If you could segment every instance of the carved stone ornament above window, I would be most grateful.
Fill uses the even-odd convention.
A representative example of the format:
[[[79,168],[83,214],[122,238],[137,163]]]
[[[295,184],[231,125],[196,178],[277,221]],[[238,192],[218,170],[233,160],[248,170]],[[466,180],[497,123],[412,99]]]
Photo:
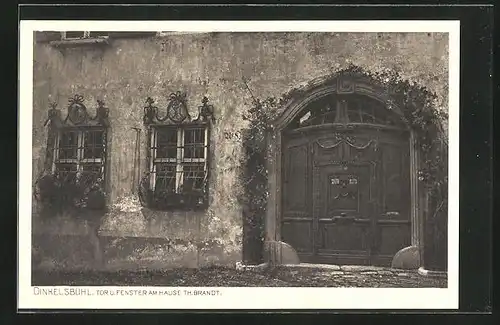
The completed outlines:
[[[146,100],[146,105],[144,108],[144,112],[143,121],[145,125],[180,124],[187,124],[191,123],[196,124],[203,124],[209,122],[215,123],[214,110],[214,106],[208,103],[208,99],[205,95],[202,99],[202,105],[198,107],[198,115],[196,119],[192,119],[188,111],[187,98],[186,94],[180,91],[178,91],[169,95],[169,102],[161,117],[160,108],[154,105],[155,101],[149,96]]]
[[[101,100],[97,100],[96,113],[94,117],[90,116],[85,105],[83,96],[77,94],[68,100],[68,110],[65,118],[63,119],[61,110],[57,109],[57,103],[53,102],[49,103],[50,108],[48,112],[48,117],[44,125],[49,125],[56,128],[66,127],[89,126],[109,126],[109,108],[105,107],[105,103]]]

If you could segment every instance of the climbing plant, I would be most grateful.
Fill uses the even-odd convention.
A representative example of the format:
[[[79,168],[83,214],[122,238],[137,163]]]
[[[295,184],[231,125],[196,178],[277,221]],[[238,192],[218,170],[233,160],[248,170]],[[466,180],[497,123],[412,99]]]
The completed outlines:
[[[40,203],[40,215],[45,218],[55,217],[64,213],[68,213],[80,216],[87,215],[101,215],[106,209],[106,195],[102,185],[102,180],[100,179],[93,181],[79,175],[76,181],[71,181],[63,177],[57,173],[47,173],[36,180],[34,192],[35,199]],[[90,211],[93,213],[81,213]]]
[[[268,98],[264,101],[256,100],[254,104],[242,118],[249,121],[248,127],[244,130],[242,139],[244,150],[244,155],[242,175],[244,192],[241,197],[243,205],[244,222],[243,231],[243,256],[246,263],[256,264],[262,261],[263,257],[264,223],[264,218],[267,201],[269,195],[268,184],[268,171],[266,166],[267,150],[267,138],[272,127],[271,123],[273,117],[272,113],[276,111],[278,104],[275,98]]]

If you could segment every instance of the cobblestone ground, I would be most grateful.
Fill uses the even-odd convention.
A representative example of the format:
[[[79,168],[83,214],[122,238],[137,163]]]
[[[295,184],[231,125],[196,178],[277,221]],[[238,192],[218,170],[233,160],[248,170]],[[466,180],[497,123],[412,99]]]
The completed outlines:
[[[55,272],[39,271],[33,271],[32,285],[36,286],[51,285],[112,286],[193,286],[200,287],[207,286],[240,287],[248,286],[255,287],[399,287],[403,288],[422,287],[447,287],[447,280],[424,277],[413,271],[369,267],[351,266],[330,266],[326,268],[294,266],[296,267],[281,267],[270,269],[254,270],[237,270],[233,268],[214,267],[195,269],[178,269],[155,271],[148,270],[136,271],[101,272],[95,271],[76,272],[60,271]]]

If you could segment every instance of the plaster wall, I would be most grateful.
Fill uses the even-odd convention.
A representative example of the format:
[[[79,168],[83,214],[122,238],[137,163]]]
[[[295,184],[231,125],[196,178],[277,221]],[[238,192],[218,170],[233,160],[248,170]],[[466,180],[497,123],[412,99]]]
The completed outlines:
[[[36,43],[34,48],[33,113],[33,169],[34,181],[43,168],[48,130],[44,126],[50,100],[57,102],[64,112],[69,97],[79,94],[83,95],[90,113],[94,115],[97,99],[103,100],[109,108],[111,125],[109,132],[108,156],[109,172],[107,176],[110,212],[105,216],[100,227],[100,235],[116,238],[131,237],[150,237],[172,240],[218,241],[225,254],[232,254],[236,260],[241,249],[241,208],[236,198],[242,189],[238,174],[243,155],[240,138],[229,135],[242,130],[247,123],[242,116],[253,104],[252,96],[243,82],[244,77],[254,97],[263,99],[270,96],[278,97],[289,90],[345,67],[352,63],[373,72],[392,69],[405,78],[426,87],[438,95],[436,106],[447,110],[448,94],[448,38],[446,34],[426,33],[202,33],[157,37],[112,39],[108,46],[58,49],[47,43]],[[142,127],[140,174],[146,170],[146,139],[142,120],[146,97],[153,97],[158,107],[166,107],[169,94],[178,90],[186,91],[191,115],[197,117],[197,109],[203,96],[207,96],[215,108],[216,122],[211,137],[212,156],[208,158],[212,167],[209,182],[210,203],[207,211],[194,213],[149,211],[141,208],[133,192],[135,134],[131,127]],[[37,215],[34,203],[33,224],[34,234],[74,235],[83,236],[88,232],[88,225],[70,216],[59,216],[50,220],[42,220]]]

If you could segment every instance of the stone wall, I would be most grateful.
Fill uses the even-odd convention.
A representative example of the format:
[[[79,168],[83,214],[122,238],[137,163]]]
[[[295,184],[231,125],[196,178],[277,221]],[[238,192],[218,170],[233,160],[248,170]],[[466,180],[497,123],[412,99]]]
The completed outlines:
[[[104,100],[110,111],[108,187],[110,211],[101,224],[101,235],[112,237],[153,237],[171,240],[193,238],[197,241],[218,241],[226,253],[237,254],[241,249],[241,209],[236,198],[242,187],[238,177],[242,151],[240,138],[225,136],[225,132],[233,133],[242,130],[247,124],[241,115],[252,106],[252,97],[241,79],[246,78],[253,95],[258,98],[276,97],[313,79],[354,64],[374,72],[389,69],[396,70],[405,78],[428,88],[438,95],[437,106],[446,109],[448,98],[448,39],[446,34],[426,33],[200,33],[157,37],[112,39],[108,46],[58,49],[45,42],[35,44],[34,55],[33,152],[33,171],[34,179],[41,171],[46,148],[47,130],[44,126],[47,114],[49,97],[64,109],[69,98],[76,94],[82,94],[92,115],[98,99]],[[156,212],[141,209],[137,199],[133,194],[133,176],[135,133],[131,127],[142,127],[143,107],[148,96],[154,97],[158,107],[165,107],[169,94],[178,90],[186,91],[191,115],[195,116],[202,97],[207,96],[215,107],[216,123],[212,132],[211,146],[214,154],[209,158],[212,168],[209,181],[210,203],[207,211],[198,213]],[[46,221],[37,218],[35,206],[33,220],[34,234],[83,235],[87,233],[85,224],[69,216],[62,216]],[[143,130],[141,145],[141,170],[145,171],[147,145]]]

